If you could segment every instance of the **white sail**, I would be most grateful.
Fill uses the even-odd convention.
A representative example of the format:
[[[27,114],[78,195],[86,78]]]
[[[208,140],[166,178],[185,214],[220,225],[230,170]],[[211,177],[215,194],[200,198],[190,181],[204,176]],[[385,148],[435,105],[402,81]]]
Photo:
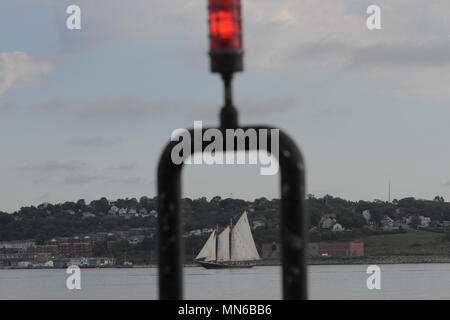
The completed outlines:
[[[217,243],[218,241],[217,248],[217,261],[229,261],[230,259],[230,227],[227,227],[221,232],[217,238]]]
[[[246,261],[259,260],[260,258],[257,250],[252,236],[250,227],[247,216],[247,212],[244,212],[236,224],[233,228],[231,234],[231,261]]]
[[[195,259],[203,259],[204,257],[204,261],[211,261],[216,260],[216,233],[217,232],[213,231],[205,244]]]

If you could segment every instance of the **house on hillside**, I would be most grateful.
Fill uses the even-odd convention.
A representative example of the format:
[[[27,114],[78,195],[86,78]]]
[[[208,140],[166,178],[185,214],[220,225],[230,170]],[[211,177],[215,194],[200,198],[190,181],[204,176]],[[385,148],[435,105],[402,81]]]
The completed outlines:
[[[431,219],[430,217],[420,216],[419,217],[420,221],[420,225],[419,227],[425,228],[429,227],[431,223]]]
[[[395,221],[391,218],[389,216],[385,215],[381,221],[381,228],[387,231],[396,229],[395,228]],[[398,227],[397,228],[398,230]]]
[[[265,222],[261,220],[254,220],[252,223],[252,229],[255,230],[258,228],[264,228],[265,226]]]
[[[326,216],[322,216],[320,221],[319,223],[319,227],[322,229],[328,229],[328,230],[332,228],[334,224],[338,223],[337,222],[334,215],[324,215]]]
[[[344,231],[344,229],[341,224],[337,223],[336,223],[332,226],[331,231],[334,232],[339,232]]]
[[[197,229],[189,231],[188,235],[191,236],[200,236],[202,235],[202,231],[200,229]]]
[[[120,209],[116,206],[114,206],[116,205],[112,206],[108,212],[108,214],[113,215],[117,215]]]
[[[82,215],[82,219],[92,218],[96,216],[95,215],[89,212],[83,212]]]
[[[204,228],[203,227],[202,232],[203,235],[212,233],[214,230],[213,228]]]
[[[156,210],[151,210],[150,212],[150,216],[153,217],[157,218],[158,215]]]
[[[365,220],[368,225],[371,220],[371,215],[370,210],[364,210],[362,213],[362,215]]]
[[[142,243],[145,238],[145,236],[143,235],[135,235],[137,236],[132,236],[128,237],[128,239],[127,240],[130,245],[136,245],[140,243]]]

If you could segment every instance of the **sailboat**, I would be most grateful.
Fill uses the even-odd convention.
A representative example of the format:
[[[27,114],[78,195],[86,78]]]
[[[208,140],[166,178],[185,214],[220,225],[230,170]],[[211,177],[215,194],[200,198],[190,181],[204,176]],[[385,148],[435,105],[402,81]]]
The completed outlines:
[[[234,226],[231,224],[219,233],[215,229],[210,235],[204,246],[194,260],[205,268],[209,269],[230,268],[250,268],[255,265],[253,262],[260,259],[251,231],[247,215],[247,211],[244,212]]]

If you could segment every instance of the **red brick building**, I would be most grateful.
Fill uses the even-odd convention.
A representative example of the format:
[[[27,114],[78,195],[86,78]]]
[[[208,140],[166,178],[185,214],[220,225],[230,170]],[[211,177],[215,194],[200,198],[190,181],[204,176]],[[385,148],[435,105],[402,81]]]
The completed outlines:
[[[347,257],[356,256],[364,256],[364,242],[321,242],[319,243],[311,243],[309,246],[309,256],[343,256]]]
[[[58,246],[58,251],[60,256],[69,257],[87,257],[92,255],[92,245],[88,242],[73,242],[67,243],[59,243]]]
[[[39,245],[31,247],[30,247],[26,249],[26,252],[30,254],[51,256],[57,256],[59,253],[58,246],[56,245]]]
[[[261,254],[262,258],[267,259],[274,258],[280,258],[281,254],[281,248],[279,243],[278,243],[272,242],[274,243],[264,243],[262,246]]]

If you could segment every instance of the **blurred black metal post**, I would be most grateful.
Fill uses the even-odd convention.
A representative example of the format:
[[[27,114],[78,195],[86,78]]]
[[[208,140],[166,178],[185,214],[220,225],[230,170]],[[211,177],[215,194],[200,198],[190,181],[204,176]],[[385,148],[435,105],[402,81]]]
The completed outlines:
[[[278,158],[281,174],[281,230],[283,285],[283,299],[307,299],[307,272],[306,268],[307,234],[307,215],[305,205],[305,171],[303,158],[296,144],[290,137],[280,130],[279,135],[279,153]],[[182,164],[178,165],[174,164],[171,158],[172,149],[179,142],[170,142],[163,151],[158,165],[158,229],[159,263],[159,295],[160,299],[178,300],[183,298],[183,272],[184,252],[182,238],[182,222],[180,210]],[[211,71],[221,73],[224,84],[225,103],[220,114],[220,129],[224,138],[223,146],[227,146],[225,129],[261,130],[266,129],[270,139],[271,130],[276,128],[265,126],[239,127],[238,122],[238,113],[232,102],[232,76],[234,72],[243,70],[242,57],[242,44],[240,6],[240,0],[209,0],[210,20]],[[244,151],[251,151],[247,143]],[[194,137],[194,130],[190,129],[190,134]],[[202,152],[207,144],[203,142]],[[219,33],[225,29],[229,33]],[[191,155],[182,155],[185,159]],[[204,127],[203,132],[209,129]],[[193,145],[191,150],[195,150]]]

